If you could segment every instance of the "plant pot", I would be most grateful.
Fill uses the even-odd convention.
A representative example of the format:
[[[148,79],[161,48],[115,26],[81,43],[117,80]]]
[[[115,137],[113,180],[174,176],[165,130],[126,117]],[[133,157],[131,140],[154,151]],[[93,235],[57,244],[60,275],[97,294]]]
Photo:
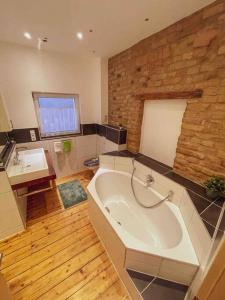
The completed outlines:
[[[221,196],[221,193],[216,191],[213,191],[209,189],[206,189],[206,193],[209,198],[211,199],[215,199]]]

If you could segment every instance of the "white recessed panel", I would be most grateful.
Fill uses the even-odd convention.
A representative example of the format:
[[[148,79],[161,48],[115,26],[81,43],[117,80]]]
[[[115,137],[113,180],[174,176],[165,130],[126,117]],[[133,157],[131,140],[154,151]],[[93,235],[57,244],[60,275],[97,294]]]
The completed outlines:
[[[180,134],[183,115],[186,108],[186,100],[157,100],[153,101],[145,101],[142,128],[140,149],[140,153],[151,157],[172,167],[174,163],[178,138]]]

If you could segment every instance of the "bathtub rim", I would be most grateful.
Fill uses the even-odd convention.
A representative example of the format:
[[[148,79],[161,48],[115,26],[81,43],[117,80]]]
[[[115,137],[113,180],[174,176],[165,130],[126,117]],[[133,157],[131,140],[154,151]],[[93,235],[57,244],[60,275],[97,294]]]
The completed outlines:
[[[92,198],[96,203],[106,219],[119,238],[126,248],[132,250],[140,252],[144,254],[151,255],[163,259],[167,259],[176,262],[180,262],[185,264],[199,267],[199,263],[185,224],[179,208],[171,201],[164,204],[165,205],[169,205],[176,217],[181,227],[182,231],[182,238],[180,243],[176,246],[172,248],[164,249],[158,248],[151,246],[150,249],[152,250],[144,249],[139,247],[131,246],[129,241],[123,233],[124,229],[122,229],[116,222],[107,212],[104,208],[103,204],[98,195],[95,184],[97,178],[105,173],[116,173],[131,177],[131,174],[127,172],[109,169],[100,167],[96,173],[87,187],[87,189],[90,194]],[[186,255],[186,247],[190,247],[191,255]],[[135,181],[136,180],[141,183],[140,179],[135,177]],[[180,248],[181,243],[183,247],[183,252]],[[184,255],[181,257],[180,252]],[[186,239],[186,241],[183,240]]]

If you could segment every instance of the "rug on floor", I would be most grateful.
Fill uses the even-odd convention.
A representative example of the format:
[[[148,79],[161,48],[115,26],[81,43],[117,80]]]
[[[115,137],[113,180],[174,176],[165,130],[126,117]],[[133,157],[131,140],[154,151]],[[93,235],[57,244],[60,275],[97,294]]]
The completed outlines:
[[[68,208],[77,204],[85,200],[87,200],[87,195],[82,186],[81,185],[79,180],[75,180],[61,184],[57,186],[61,197],[62,203],[63,201],[64,208]]]

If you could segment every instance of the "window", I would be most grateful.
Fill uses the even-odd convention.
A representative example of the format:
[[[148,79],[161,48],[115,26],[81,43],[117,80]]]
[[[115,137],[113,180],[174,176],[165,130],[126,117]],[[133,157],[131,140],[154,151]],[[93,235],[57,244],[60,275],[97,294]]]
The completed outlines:
[[[42,93],[33,93],[33,95],[39,126],[40,134],[41,138],[45,138],[50,137],[67,135],[80,133],[79,105],[78,95],[66,94]]]

